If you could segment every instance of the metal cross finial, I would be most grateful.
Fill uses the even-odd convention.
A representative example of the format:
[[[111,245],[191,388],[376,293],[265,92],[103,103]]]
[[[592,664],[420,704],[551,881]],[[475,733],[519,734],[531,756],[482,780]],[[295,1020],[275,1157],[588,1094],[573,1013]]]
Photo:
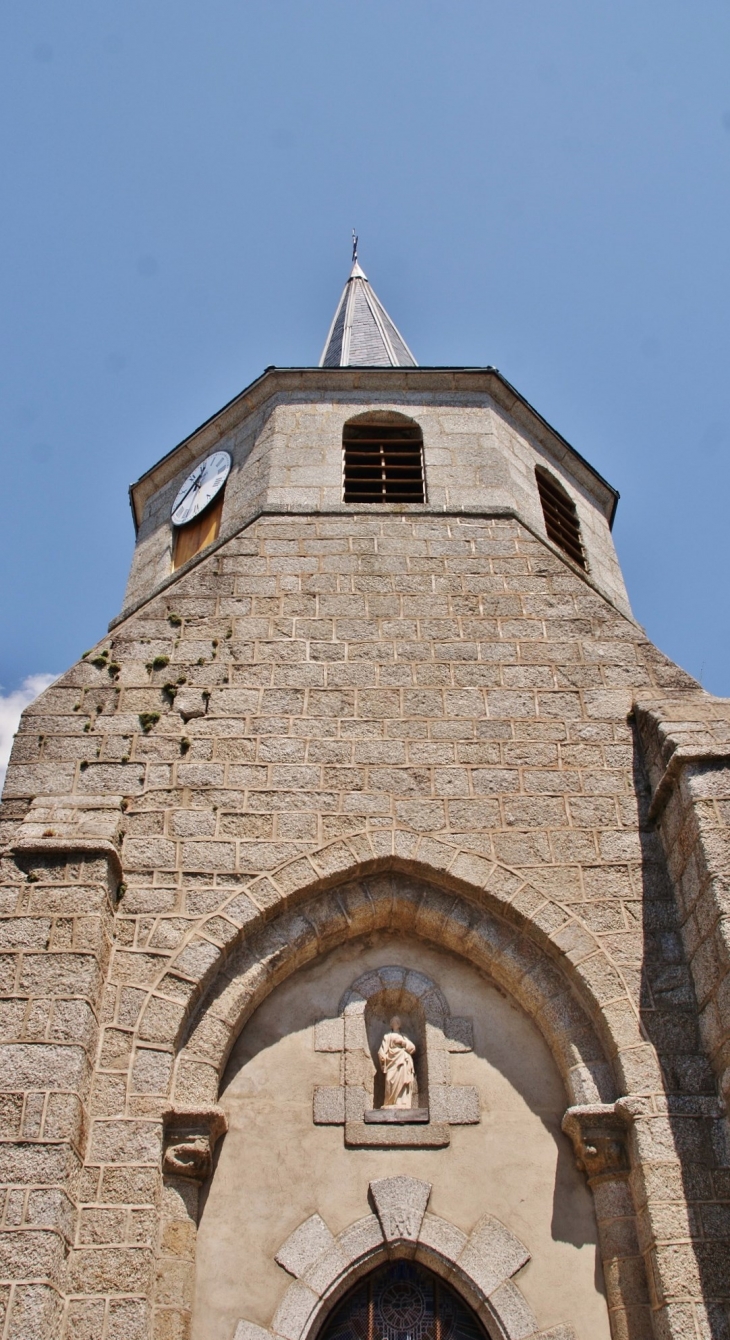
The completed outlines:
[[[352,239],[353,243],[352,252],[352,261],[354,265],[357,261],[358,257],[357,251],[358,245],[358,236],[353,228],[352,233]]]

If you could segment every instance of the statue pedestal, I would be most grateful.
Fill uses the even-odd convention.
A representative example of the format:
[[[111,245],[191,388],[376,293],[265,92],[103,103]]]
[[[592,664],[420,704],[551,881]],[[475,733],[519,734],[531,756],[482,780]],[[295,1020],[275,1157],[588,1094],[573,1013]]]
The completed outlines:
[[[429,1123],[429,1108],[407,1108],[385,1107],[380,1109],[366,1110],[364,1114],[364,1123],[369,1124],[400,1124]]]

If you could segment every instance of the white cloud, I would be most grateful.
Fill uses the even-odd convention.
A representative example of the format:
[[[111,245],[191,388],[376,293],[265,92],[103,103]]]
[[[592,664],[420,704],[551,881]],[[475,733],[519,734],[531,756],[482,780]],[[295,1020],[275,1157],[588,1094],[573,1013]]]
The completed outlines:
[[[0,792],[2,791],[14,736],[17,730],[22,711],[30,703],[58,677],[51,674],[35,674],[25,678],[21,687],[6,694],[0,693]]]

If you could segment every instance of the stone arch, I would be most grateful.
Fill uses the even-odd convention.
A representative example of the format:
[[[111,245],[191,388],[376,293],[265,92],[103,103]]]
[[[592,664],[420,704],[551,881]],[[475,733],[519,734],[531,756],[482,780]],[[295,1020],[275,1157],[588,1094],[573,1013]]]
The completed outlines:
[[[521,927],[453,891],[446,891],[418,876],[388,870],[319,893],[261,926],[229,955],[191,1019],[175,1061],[173,1100],[215,1103],[230,1051],[248,1018],[273,988],[303,965],[349,939],[389,928],[408,931],[416,938],[446,948],[485,971],[519,1003],[538,1026],[555,1057],[572,1103],[613,1101],[618,1094],[614,1068],[619,1059],[617,1049],[608,1050],[568,976],[549,961]],[[144,1015],[140,1027],[141,1040],[148,1039]]]
[[[165,1145],[162,1168],[172,1184],[183,1185],[194,1238],[198,1194],[191,1186],[210,1175],[215,1137],[225,1129],[225,1117],[216,1100],[230,1051],[250,1016],[275,988],[300,968],[339,945],[375,931],[392,929],[451,952],[484,972],[523,1008],[542,1034],[563,1077],[570,1106],[564,1124],[594,1194],[600,1235],[608,1222],[602,1250],[611,1315],[621,1319],[627,1306],[621,1274],[615,1274],[611,1234],[618,1204],[632,1242],[619,1248],[639,1282],[645,1270],[635,1242],[635,1211],[626,1180],[632,1165],[640,1170],[642,1157],[633,1135],[634,1102],[618,1095],[640,1093],[657,1062],[653,1048],[641,1036],[635,1011],[621,975],[575,914],[503,867],[414,834],[409,853],[375,850],[372,834],[366,842],[339,842],[250,882],[201,926],[149,995],[137,1029],[141,1044],[173,1045],[168,1008],[172,1006],[177,1027],[170,1107],[163,1114]],[[158,1264],[161,1298],[180,1264],[163,1250]],[[492,1334],[503,1340],[511,1334],[492,1319]],[[283,1340],[300,1340],[297,1332]]]
[[[151,987],[137,1026],[137,1041],[173,1049],[176,1055],[175,1082],[197,1101],[214,1102],[227,1056],[246,1019],[274,986],[296,967],[344,940],[387,926],[395,912],[417,937],[443,943],[487,972],[523,1005],[545,1036],[561,1070],[573,1102],[611,1101],[619,1094],[640,1092],[657,1079],[658,1067],[653,1047],[642,1034],[638,1014],[620,969],[570,907],[562,905],[510,870],[465,850],[420,835],[403,832],[396,834],[364,834],[332,843],[305,857],[297,857],[270,874],[252,879],[198,926]]]
[[[268,1330],[241,1319],[236,1329],[235,1340],[314,1340],[336,1305],[352,1285],[383,1262],[401,1257],[413,1258],[446,1280],[477,1314],[493,1340],[528,1340],[546,1336],[513,1278],[530,1259],[530,1252],[514,1234],[490,1213],[483,1216],[469,1234],[439,1216],[426,1212],[432,1185],[417,1178],[399,1175],[370,1182],[369,1193],[374,1212],[360,1218],[335,1237],[318,1214],[313,1214],[291,1234],[276,1254],[277,1263],[295,1279],[285,1292]],[[571,1340],[571,1328],[560,1328],[560,1340]]]

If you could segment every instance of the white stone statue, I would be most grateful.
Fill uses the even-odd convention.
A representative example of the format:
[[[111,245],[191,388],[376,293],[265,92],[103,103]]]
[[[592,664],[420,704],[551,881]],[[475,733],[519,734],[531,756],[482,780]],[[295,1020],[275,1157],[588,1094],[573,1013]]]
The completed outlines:
[[[411,1108],[412,1102],[415,1072],[412,1058],[416,1050],[414,1043],[401,1032],[401,1020],[397,1015],[390,1020],[391,1031],[385,1034],[378,1052],[378,1057],[385,1079],[384,1107]]]

